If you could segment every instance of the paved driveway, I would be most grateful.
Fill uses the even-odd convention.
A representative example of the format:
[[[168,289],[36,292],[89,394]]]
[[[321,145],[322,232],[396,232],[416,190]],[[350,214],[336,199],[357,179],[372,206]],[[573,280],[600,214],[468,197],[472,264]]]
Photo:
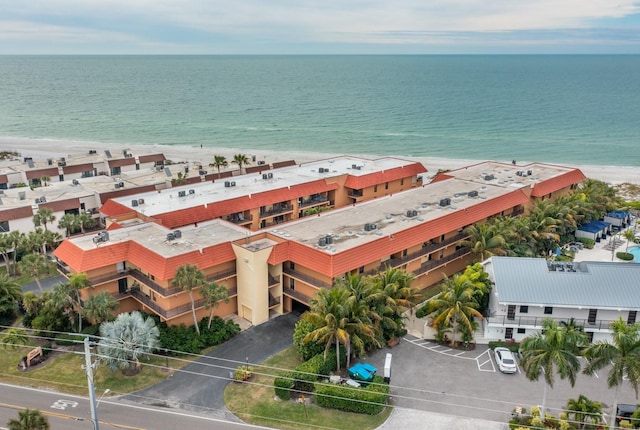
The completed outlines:
[[[67,278],[61,275],[57,275],[50,278],[39,280],[42,287],[43,291],[53,290],[53,287],[58,284],[67,282]],[[32,282],[22,286],[23,293],[30,291],[34,292],[40,296],[40,291],[38,287],[36,282]]]
[[[298,314],[288,314],[276,318],[262,325],[249,328],[215,349],[206,356],[176,372],[164,381],[149,388],[124,397],[138,403],[203,412],[224,419],[238,421],[236,417],[227,410],[224,404],[223,394],[226,386],[230,381],[229,372],[247,361],[252,364],[261,362],[291,345],[295,322],[300,318]]]

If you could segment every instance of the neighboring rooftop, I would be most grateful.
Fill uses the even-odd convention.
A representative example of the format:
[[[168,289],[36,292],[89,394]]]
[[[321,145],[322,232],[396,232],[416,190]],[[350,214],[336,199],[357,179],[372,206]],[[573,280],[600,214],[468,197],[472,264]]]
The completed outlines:
[[[588,308],[624,310],[640,308],[640,290],[636,287],[640,277],[640,264],[613,262],[607,262],[549,263],[543,258],[492,257],[486,269],[492,272],[499,303],[507,304],[520,304],[536,306],[557,306],[573,308]]]

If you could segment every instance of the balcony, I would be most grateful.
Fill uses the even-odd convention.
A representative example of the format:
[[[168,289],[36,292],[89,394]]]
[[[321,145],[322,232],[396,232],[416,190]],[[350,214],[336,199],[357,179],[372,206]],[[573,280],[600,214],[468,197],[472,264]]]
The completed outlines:
[[[253,221],[253,216],[250,214],[246,215],[241,212],[239,213],[235,213],[226,217],[226,220],[231,222],[235,224],[242,225],[250,223]]]
[[[280,204],[272,206],[269,210],[261,210],[260,215],[261,219],[272,217],[281,214],[294,211],[291,205],[285,204]]]
[[[281,300],[281,296],[275,297],[270,294],[269,295],[269,309],[275,308],[276,307],[280,304]]]
[[[280,284],[280,280],[276,278],[270,274],[268,274],[268,287],[270,288],[276,286]]]
[[[348,197],[349,197],[357,201],[361,200],[363,197],[363,191],[361,190],[348,190]]]
[[[302,281],[312,286],[319,288],[331,289],[332,285],[330,284],[312,277],[295,270],[288,268],[283,268],[283,273],[291,277]]]
[[[306,199],[304,199],[300,202],[299,207],[302,208],[323,204],[328,202],[328,198],[325,196],[315,196],[317,197],[313,197]]]
[[[287,295],[292,298],[307,305],[309,305],[310,301],[311,298],[292,289],[287,287],[283,287],[283,294]]]
[[[212,274],[206,276],[206,280],[210,282],[210,281],[214,281],[223,280],[232,277],[236,275],[236,269],[235,267],[233,268],[228,270],[216,272]]]
[[[500,315],[502,316],[485,317],[485,323],[491,325],[503,327],[522,327],[538,329],[542,329],[542,322],[546,319],[550,319],[559,323],[563,321],[565,322],[571,318],[554,318],[547,316],[534,317],[524,316],[517,316],[510,318],[506,315]],[[575,325],[584,327],[585,330],[590,331],[611,331],[610,326],[613,320],[597,320],[593,322],[589,322],[588,319],[578,319],[574,318]]]
[[[422,264],[420,268],[412,272],[414,274],[417,276],[423,274],[439,267],[447,263],[455,260],[469,253],[469,248],[461,248],[449,256],[446,256],[438,260],[434,260],[428,261]]]
[[[166,319],[170,319],[182,314],[184,314],[191,311],[191,303],[167,310],[161,307],[148,296],[143,293],[139,288],[130,288],[127,292],[119,294],[115,297],[120,298],[131,297],[144,305],[158,315]],[[195,310],[203,306],[205,302],[204,298],[199,300],[195,301]]]

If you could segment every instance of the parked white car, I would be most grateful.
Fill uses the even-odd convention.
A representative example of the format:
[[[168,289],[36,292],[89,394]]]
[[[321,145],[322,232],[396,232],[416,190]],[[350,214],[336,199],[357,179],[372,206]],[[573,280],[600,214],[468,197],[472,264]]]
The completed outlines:
[[[515,359],[513,353],[509,349],[502,347],[496,347],[494,350],[496,362],[497,362],[499,370],[504,373],[514,373],[517,371],[517,367]]]

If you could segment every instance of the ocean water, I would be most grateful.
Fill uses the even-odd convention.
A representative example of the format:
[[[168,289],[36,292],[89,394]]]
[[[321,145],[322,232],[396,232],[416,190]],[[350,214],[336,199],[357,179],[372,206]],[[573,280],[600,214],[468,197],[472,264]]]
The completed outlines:
[[[333,153],[423,156],[450,158],[539,161],[556,163],[635,166],[640,164],[640,56],[553,56],[0,56],[0,136],[45,139],[71,140],[141,144],[196,145],[281,151],[298,150]]]

